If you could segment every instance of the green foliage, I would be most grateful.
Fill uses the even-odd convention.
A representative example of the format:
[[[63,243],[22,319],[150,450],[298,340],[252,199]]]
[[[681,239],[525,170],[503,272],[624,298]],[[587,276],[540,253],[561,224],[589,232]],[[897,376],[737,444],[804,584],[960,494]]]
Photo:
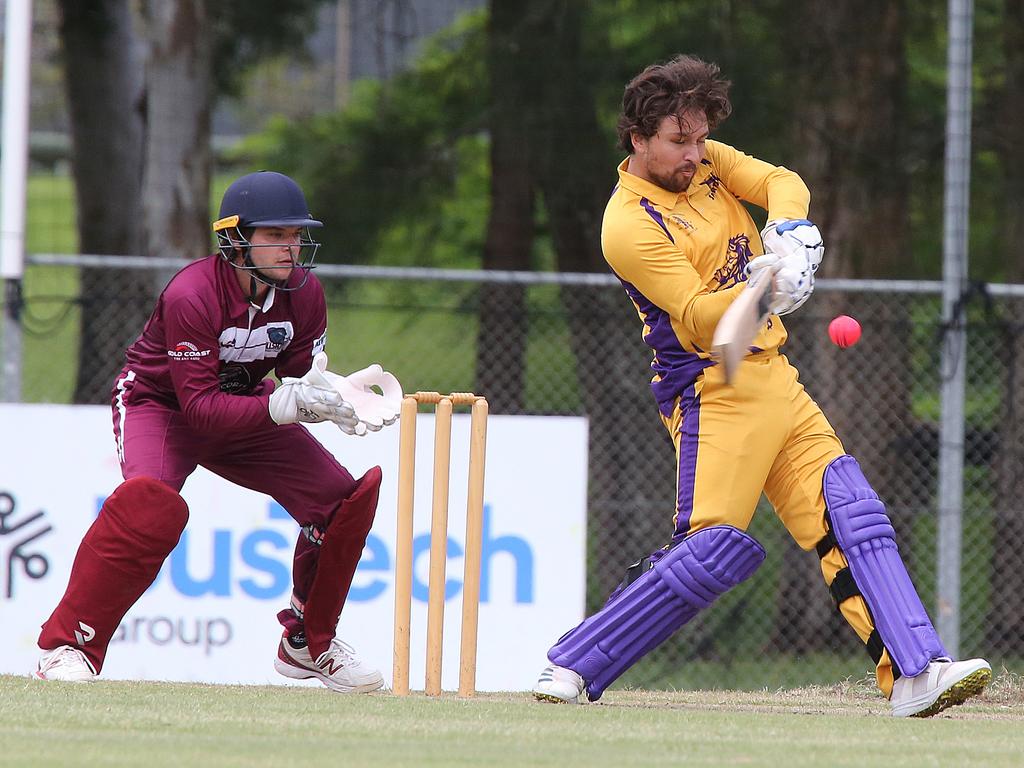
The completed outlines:
[[[375,263],[428,265],[439,267],[478,268],[491,202],[487,193],[489,182],[488,143],[480,133],[456,138],[449,161],[452,166],[444,171],[446,181],[451,185],[444,195],[439,195],[431,201],[425,200],[423,204],[431,207],[431,215],[421,215],[421,211],[412,209],[381,231],[378,240],[379,255]],[[429,198],[429,190],[424,186],[424,196]],[[342,256],[348,252],[347,244]]]
[[[250,138],[240,150],[262,167],[273,167],[300,179],[315,211],[326,219],[324,261],[476,266],[482,249],[489,194],[486,127],[489,82],[486,67],[486,15],[480,12],[465,16],[453,28],[437,36],[413,67],[387,82],[359,82],[344,110],[298,121],[277,119],[261,134]],[[759,42],[772,27],[774,5],[708,11],[701,4],[647,3],[606,1],[590,5],[583,22],[583,74],[597,95],[598,116],[607,145],[609,167],[616,161],[615,124],[623,85],[644,65],[686,51],[720,62],[733,81],[737,113],[759,116],[756,125],[747,117],[726,122],[721,137],[767,157],[783,158],[785,113],[771,107],[780,75],[767,82],[766,74],[779,70],[770,63],[778,51]],[[539,259],[548,246],[544,207],[538,207]],[[757,58],[744,54],[753,47],[759,51]]]
[[[389,262],[451,264],[478,250],[486,217],[487,197],[484,127],[487,103],[487,81],[483,63],[484,17],[480,13],[468,15],[430,44],[416,66],[386,83],[364,81],[358,84],[347,107],[338,113],[320,115],[300,122],[277,121],[244,148],[264,165],[293,175],[302,182],[312,207],[328,224],[322,233],[326,261],[364,262],[386,248]]]
[[[216,90],[224,94],[236,93],[240,83],[239,78],[245,69],[262,59],[286,52],[293,57],[305,54],[304,41],[314,23],[316,12],[329,0],[222,0],[208,5],[213,49],[213,77]]]
[[[604,0],[590,5],[587,59],[606,63],[594,90],[604,123],[613,129],[625,85],[647,65],[668,60],[678,54],[690,54],[717,63],[733,84],[731,95],[735,116],[724,122],[715,136],[767,159],[781,163],[790,153],[785,140],[785,121],[791,116],[778,108],[780,90],[785,88],[782,62],[788,38],[779,36],[779,19],[785,16],[785,4],[776,0],[755,3],[680,2],[633,0]]]
[[[261,162],[295,174],[308,186],[316,209],[329,219],[327,258],[334,260],[427,264],[474,263],[479,256],[485,222],[489,179],[485,160],[488,89],[485,13],[475,13],[439,37],[412,68],[386,83],[362,83],[344,111],[299,122],[279,123],[249,145]],[[675,2],[670,0],[600,0],[588,4],[582,18],[581,88],[591,88],[610,164],[616,156],[615,125],[623,87],[643,66],[684,52],[717,62],[732,81],[733,116],[719,128],[716,136],[753,154],[800,170],[803,150],[790,140],[793,124],[809,110],[808,95],[795,92],[789,77],[800,35],[788,26],[798,9],[779,0],[756,3]],[[905,277],[937,277],[942,270],[942,196],[946,71],[946,13],[943,6],[912,4],[906,8],[905,60],[907,91],[900,129],[907,150],[896,173],[910,178],[911,253],[895,270]],[[1005,280],[1006,262],[999,243],[1001,172],[994,149],[1000,131],[998,111],[1004,57],[1001,45],[975,44],[976,148],[972,187],[971,273],[976,279]],[[1004,16],[1003,0],[986,0],[975,7],[976,40],[1000,40]],[[538,232],[544,235],[543,211],[538,209]]]

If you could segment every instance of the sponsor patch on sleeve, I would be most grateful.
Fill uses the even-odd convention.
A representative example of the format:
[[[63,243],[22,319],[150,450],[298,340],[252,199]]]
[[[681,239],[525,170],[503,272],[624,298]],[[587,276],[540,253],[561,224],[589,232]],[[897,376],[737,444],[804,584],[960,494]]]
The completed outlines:
[[[201,350],[195,345],[188,341],[181,341],[176,344],[174,348],[167,351],[168,356],[173,359],[180,360],[202,358],[208,356],[212,350]]]
[[[312,351],[312,355],[314,356],[325,350],[327,334],[326,327],[322,335],[313,342]]]

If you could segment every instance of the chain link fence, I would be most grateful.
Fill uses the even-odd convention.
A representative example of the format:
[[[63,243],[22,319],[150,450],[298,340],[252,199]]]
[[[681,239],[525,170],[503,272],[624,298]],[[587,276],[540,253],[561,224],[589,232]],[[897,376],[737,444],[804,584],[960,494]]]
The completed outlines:
[[[610,276],[534,275],[375,270],[325,265],[318,270],[330,307],[328,352],[334,368],[350,371],[378,361],[396,373],[407,389],[473,390],[489,396],[493,413],[581,415],[589,418],[588,611],[598,608],[632,562],[669,541],[674,494],[674,454],[648,388],[650,355],[640,338],[640,324],[624,293]],[[813,300],[786,322],[791,338],[784,351],[802,372],[802,380],[889,507],[909,569],[933,618],[936,613],[937,470],[942,348],[949,338],[943,329],[939,291],[920,286],[821,282]],[[965,304],[966,336],[967,385],[962,562],[961,656],[983,654],[998,666],[1020,671],[1024,664],[1024,447],[1024,291],[995,296],[977,289]],[[623,682],[648,687],[773,687],[825,682],[871,674],[866,651],[832,606],[815,554],[798,549],[763,500],[750,531],[768,550],[768,560],[758,572],[630,671]],[[125,346],[137,335],[170,269],[147,260],[119,261],[133,268],[44,264],[37,257],[24,281],[22,401],[106,403]],[[859,344],[843,351],[828,342],[828,320],[840,313],[858,318],[865,332]]]

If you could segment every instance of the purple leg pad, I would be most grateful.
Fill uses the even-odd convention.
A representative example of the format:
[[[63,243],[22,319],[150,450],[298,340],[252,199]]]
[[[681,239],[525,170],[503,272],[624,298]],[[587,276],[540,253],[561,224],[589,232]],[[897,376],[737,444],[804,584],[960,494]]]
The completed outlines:
[[[721,595],[750,576],[765,559],[765,551],[758,542],[743,532],[730,526],[714,526],[697,532],[683,540],[662,557],[647,571],[600,610],[564,635],[548,653],[550,662],[575,670],[587,683],[587,693],[591,702],[599,699],[605,689],[637,660],[657,646]]]
[[[831,462],[825,470],[823,482],[824,495],[835,540],[846,557],[854,580],[870,610],[883,644],[902,675],[910,677],[920,674],[933,659],[949,656],[932,624],[911,580],[897,548],[894,530],[882,503],[864,476],[856,460],[846,454]]]

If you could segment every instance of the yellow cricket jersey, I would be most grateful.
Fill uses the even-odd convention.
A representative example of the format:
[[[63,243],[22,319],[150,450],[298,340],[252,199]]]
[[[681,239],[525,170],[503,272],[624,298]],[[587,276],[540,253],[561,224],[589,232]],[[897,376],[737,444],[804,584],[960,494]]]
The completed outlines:
[[[720,317],[742,288],[746,263],[763,252],[759,231],[741,201],[747,201],[768,210],[768,220],[806,218],[810,192],[796,173],[751,157],[727,145],[708,140],[706,156],[685,192],[673,193],[627,172],[628,158],[618,167],[619,181],[606,208],[602,226],[602,246],[605,259],[622,283],[644,324],[643,338],[654,352],[652,389],[663,413],[670,413],[673,402],[709,364],[712,335]],[[772,316],[753,344],[759,350],[776,350],[786,341],[786,332],[779,318]]]

